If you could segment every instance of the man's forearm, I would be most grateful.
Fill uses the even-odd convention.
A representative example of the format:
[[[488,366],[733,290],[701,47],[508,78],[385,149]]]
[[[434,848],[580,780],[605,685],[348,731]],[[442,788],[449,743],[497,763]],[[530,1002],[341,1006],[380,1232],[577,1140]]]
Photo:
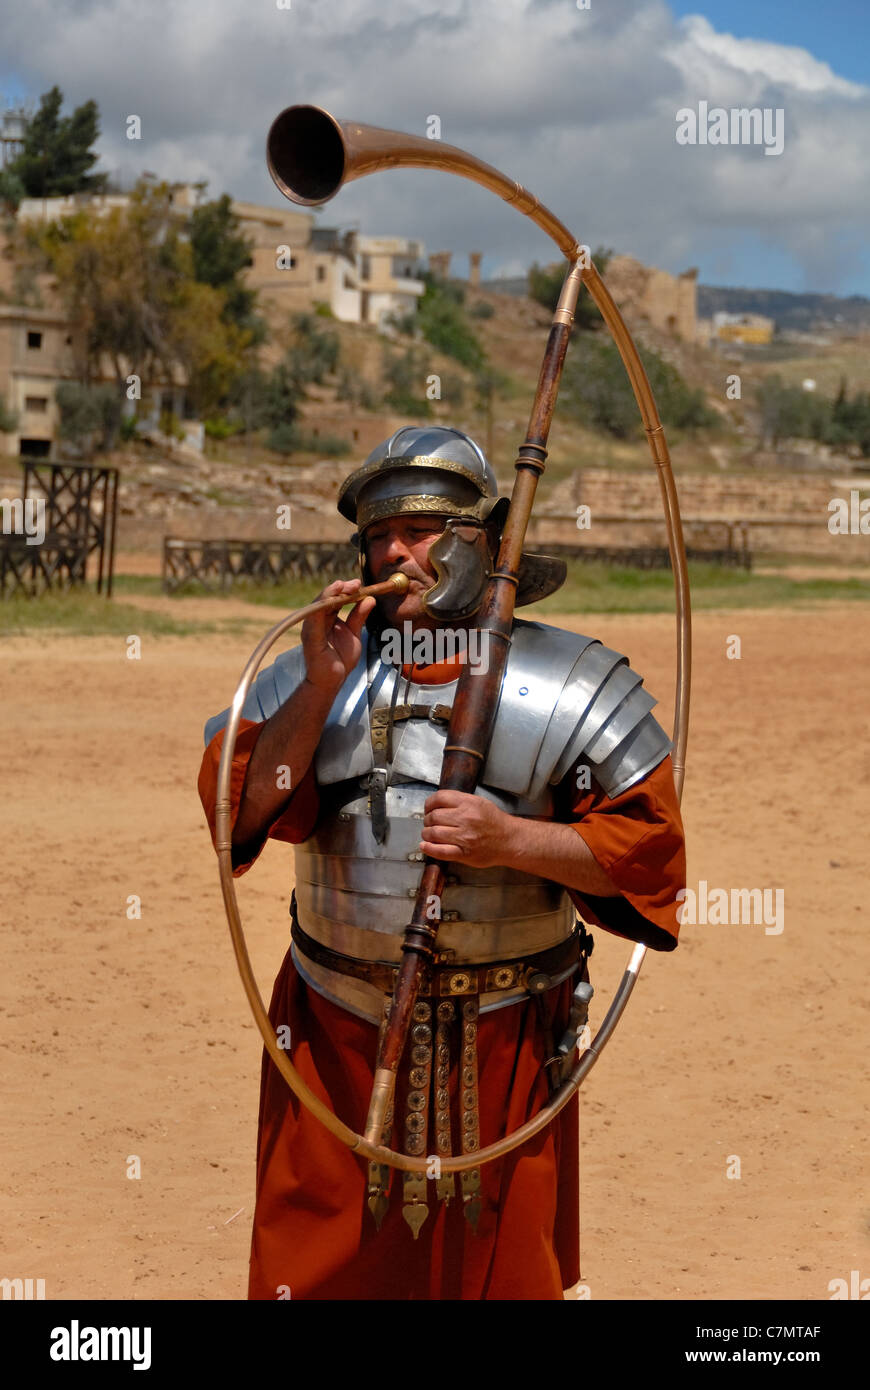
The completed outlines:
[[[504,857],[501,862],[506,866],[549,879],[570,888],[598,897],[619,897],[619,891],[598,863],[579,832],[569,825],[521,817],[512,817]]]
[[[338,689],[327,692],[305,680],[289,700],[267,720],[250,757],[238,813],[233,832],[233,845],[240,846],[261,839],[270,825],[280,816],[308,769],[321,736],[324,724]],[[289,768],[289,775],[278,771],[283,768]]]

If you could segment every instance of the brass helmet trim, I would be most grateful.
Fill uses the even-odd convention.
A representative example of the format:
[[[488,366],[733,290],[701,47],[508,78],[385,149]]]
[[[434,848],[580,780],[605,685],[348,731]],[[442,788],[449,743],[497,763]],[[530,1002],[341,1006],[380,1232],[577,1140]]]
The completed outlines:
[[[484,481],[465,465],[451,459],[432,455],[415,455],[400,457],[385,456],[368,463],[351,473],[341,486],[337,500],[337,510],[350,521],[358,521],[363,525],[368,524],[357,517],[357,506],[360,491],[368,480],[375,477],[379,478],[389,473],[410,468],[422,468],[458,474],[473,484],[482,497],[487,495],[487,489]]]
[[[424,514],[428,513],[448,517],[477,516],[476,504],[464,507],[444,495],[422,494],[415,494],[403,496],[395,496],[382,499],[368,504],[360,503],[357,514],[357,522],[361,531],[377,521],[394,516],[417,513]]]

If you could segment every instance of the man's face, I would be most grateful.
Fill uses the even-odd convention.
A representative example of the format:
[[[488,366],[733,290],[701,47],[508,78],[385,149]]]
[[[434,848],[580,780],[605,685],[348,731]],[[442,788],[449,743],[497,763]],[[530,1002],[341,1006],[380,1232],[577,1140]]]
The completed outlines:
[[[381,582],[397,572],[406,573],[410,582],[406,594],[381,598],[379,604],[388,623],[396,625],[408,620],[414,621],[415,626],[436,627],[437,623],[423,612],[422,595],[431,588],[437,577],[435,569],[429,562],[428,553],[431,546],[444,529],[446,519],[436,514],[421,513],[393,517],[374,522],[363,532],[369,572],[373,583]]]

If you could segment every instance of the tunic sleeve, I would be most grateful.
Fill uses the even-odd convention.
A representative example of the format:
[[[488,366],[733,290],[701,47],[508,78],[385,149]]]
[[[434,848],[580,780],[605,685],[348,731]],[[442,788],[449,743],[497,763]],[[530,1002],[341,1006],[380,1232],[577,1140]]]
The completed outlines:
[[[639,782],[612,800],[593,780],[590,789],[576,790],[578,768],[572,769],[557,789],[556,805],[563,808],[557,819],[567,822],[579,834],[621,895],[613,898],[592,896],[570,888],[566,889],[585,920],[615,934],[666,951],[676,948],[678,933],[678,891],[686,886],[686,863],[683,828],[674,780],[670,755]]]
[[[233,877],[241,876],[253,865],[268,837],[296,844],[306,839],[313,829],[319,810],[319,796],[312,762],[298,786],[291,792],[288,805],[259,839],[232,849]],[[240,721],[232,765],[230,793],[232,830],[236,825],[249,760],[265,723],[244,719]],[[214,845],[216,841],[216,824],[217,776],[225,730],[220,730],[205,749],[198,779],[198,789]]]

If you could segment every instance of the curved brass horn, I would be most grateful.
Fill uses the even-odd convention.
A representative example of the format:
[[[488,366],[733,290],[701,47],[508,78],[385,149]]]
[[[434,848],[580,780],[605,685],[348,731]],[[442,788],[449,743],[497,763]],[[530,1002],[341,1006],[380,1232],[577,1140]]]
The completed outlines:
[[[274,120],[267,139],[267,162],[272,179],[287,199],[307,207],[328,201],[344,183],[372,172],[395,167],[435,168],[467,178],[497,193],[547,233],[571,263],[553,323],[570,328],[581,278],[603,317],[626,368],[658,474],[675,588],[677,659],[673,744],[673,771],[678,796],[682,790],[688,729],[691,646],[689,587],[679,507],[666,441],[646,374],[631,335],[583,244],[527,190],[489,165],[455,146],[377,127],[339,121],[321,108],[300,104],[286,109]],[[370,1122],[366,1135],[355,1134],[310,1091],[287,1056],[278,1046],[248,958],[233,882],[230,794],[232,764],[242,708],[253,679],[269,648],[289,627],[312,611],[309,607],[284,619],[261,641],[247,663],[235,695],[224,737],[217,782],[216,834],[221,884],[240,974],[265,1046],[280,1073],[302,1103],[340,1140],[362,1156],[411,1172],[425,1171],[428,1158],[402,1155],[372,1141],[367,1134],[381,1133],[378,1125]],[[519,1129],[478,1152],[442,1160],[443,1171],[453,1172],[479,1166],[513,1150],[549,1123],[574,1094],[609,1040],[632,992],[646,952],[644,945],[636,945],[597,1034],[545,1106]]]
[[[388,168],[431,168],[470,179],[503,198],[534,222],[554,240],[568,260],[576,259],[582,249],[568,228],[524,187],[466,151],[446,143],[356,122],[340,122],[323,109],[310,105],[297,105],[286,108],[273,122],[267,138],[267,166],[275,184],[287,199],[304,206],[316,206],[332,198],[345,183]]]

